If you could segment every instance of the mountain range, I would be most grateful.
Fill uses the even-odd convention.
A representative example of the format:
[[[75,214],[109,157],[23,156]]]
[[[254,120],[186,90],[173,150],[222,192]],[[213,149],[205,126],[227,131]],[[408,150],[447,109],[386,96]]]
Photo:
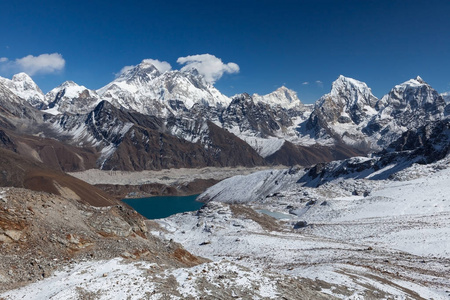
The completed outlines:
[[[0,243],[2,250],[0,265],[0,298],[88,298],[94,295],[105,300],[126,291],[134,299],[153,296],[237,298],[344,299],[400,298],[405,299],[448,299],[449,236],[450,108],[444,94],[439,94],[419,76],[397,85],[380,99],[373,95],[366,83],[339,75],[328,93],[311,105],[302,104],[294,91],[282,87],[267,95],[241,93],[229,99],[194,71],[160,71],[146,60],[99,90],[91,90],[68,80],[45,95],[27,74],[21,73],[10,79],[0,78]],[[183,173],[198,180],[186,190],[204,192],[197,198],[205,203],[199,211],[182,213],[158,220],[147,220],[112,196],[137,195],[171,187],[174,194],[183,183],[178,176],[172,185],[166,184],[170,172],[123,172],[174,169],[172,175]],[[217,178],[191,175],[192,168],[203,174],[226,170],[236,172],[236,166],[253,167],[250,174]],[[132,180],[93,186],[73,176],[81,173],[102,179],[140,175]],[[158,185],[151,185],[147,177],[157,177]],[[281,164],[290,168],[270,167]]]
[[[184,71],[172,70],[162,72],[147,60],[124,72],[109,84],[97,90],[92,90],[68,80],[45,95],[26,73],[15,74],[12,79],[0,78],[0,121],[3,137],[2,146],[41,162],[55,164],[63,171],[77,171],[92,168],[111,170],[156,170],[168,168],[218,166],[250,166],[279,164],[290,165],[307,165],[381,151],[401,137],[404,132],[448,117],[450,107],[445,101],[447,94],[440,94],[422,79],[418,77],[397,85],[386,95],[379,99],[373,95],[367,84],[341,75],[333,82],[330,93],[323,96],[313,105],[304,105],[294,92],[284,86],[267,95],[238,94],[231,98],[225,96],[195,70]],[[46,147],[37,147],[36,139],[47,140],[58,144],[57,148],[66,150],[48,155]]]

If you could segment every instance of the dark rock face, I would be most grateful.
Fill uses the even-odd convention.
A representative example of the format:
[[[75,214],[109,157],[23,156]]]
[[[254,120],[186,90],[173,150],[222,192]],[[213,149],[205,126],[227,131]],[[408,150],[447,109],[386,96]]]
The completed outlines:
[[[213,124],[209,122],[209,142],[206,146],[199,143],[192,143],[162,132],[145,128],[134,127],[126,135],[119,145],[113,155],[104,162],[103,169],[136,170],[156,170],[168,168],[195,167],[218,166],[249,166],[264,165],[264,159],[257,154],[249,145],[232,134],[227,132]]]
[[[307,227],[308,225],[306,221],[299,221],[294,224],[294,229],[298,229]]]
[[[420,156],[423,158],[423,162],[430,163],[443,158],[450,153],[450,119],[440,120],[441,121],[432,122],[424,126],[414,129],[409,130],[402,135],[398,140],[391,144],[381,153],[384,154],[390,151],[402,152],[411,152],[411,155]]]
[[[117,150],[108,158],[103,162],[102,169],[135,171],[146,170],[158,170],[166,168],[177,168],[195,166],[202,167],[208,165],[204,155],[204,150],[201,145],[188,142],[158,131],[144,128],[132,128],[130,132],[126,134],[122,141],[117,146]]]
[[[75,131],[79,128],[83,128],[85,133],[82,139],[85,143],[91,143],[99,152],[108,147],[112,149],[111,154],[101,153],[96,166],[103,169],[126,170],[157,170],[167,168],[220,166],[249,166],[264,165],[265,161],[249,145],[232,134],[217,126],[200,118],[196,120],[172,116],[166,124],[159,118],[121,110],[116,108],[104,100],[90,113],[86,115],[74,115],[66,114],[54,117],[50,121],[68,132]],[[200,136],[199,141],[191,141],[175,136],[170,132],[178,127],[184,127],[183,135]]]
[[[211,157],[211,163],[217,163],[217,166],[244,166],[249,167],[265,165],[265,161],[257,152],[241,139],[221,128],[211,122],[208,122],[209,134],[209,142],[206,146],[207,150]]]
[[[274,136],[274,132],[281,129],[293,125],[291,119],[286,110],[280,109],[276,110],[270,107],[269,105],[261,103],[254,103],[253,99],[248,94],[244,94],[233,99],[229,106],[223,112],[220,118],[223,127],[226,128],[238,127],[241,132],[246,131],[256,132],[261,137]]]

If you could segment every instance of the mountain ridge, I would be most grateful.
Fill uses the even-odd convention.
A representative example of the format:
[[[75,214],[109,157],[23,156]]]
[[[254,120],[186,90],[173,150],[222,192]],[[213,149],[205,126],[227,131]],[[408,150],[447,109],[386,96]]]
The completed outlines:
[[[222,94],[211,84],[206,82],[195,69],[184,71],[165,69],[159,70],[150,60],[144,60],[139,64],[125,70],[115,80],[96,91],[92,90],[68,80],[46,94],[40,111],[27,114],[45,114],[43,126],[48,126],[41,133],[48,137],[62,140],[78,147],[93,147],[98,151],[98,168],[121,166],[127,170],[171,167],[165,163],[145,163],[146,159],[134,159],[134,163],[123,163],[119,160],[130,160],[125,155],[133,153],[131,144],[139,145],[143,142],[127,136],[132,132],[149,130],[171,140],[170,144],[177,149],[186,143],[203,159],[181,159],[179,167],[201,167],[217,164],[209,156],[212,150],[227,146],[211,139],[211,134],[219,132],[222,137],[232,134],[236,137],[231,140],[241,140],[254,150],[259,158],[255,160],[255,154],[251,154],[248,162],[241,161],[238,153],[226,152],[233,157],[221,163],[233,165],[237,162],[253,164],[280,163],[286,164],[301,163],[313,163],[380,151],[388,146],[410,128],[422,126],[429,122],[446,118],[450,113],[450,108],[442,97],[419,76],[393,87],[389,93],[380,99],[374,96],[366,83],[341,75],[333,82],[330,92],[317,100],[314,106],[303,105],[295,92],[283,86],[266,95],[241,93],[230,99]],[[3,98],[9,98],[18,103],[23,103],[17,92],[5,87],[8,91]],[[127,145],[118,157],[115,153],[124,139]],[[32,80],[26,75],[17,75],[16,80]],[[106,163],[110,157],[115,157],[116,164]],[[21,115],[17,108],[11,107],[11,111]],[[146,147],[157,152],[156,145]],[[151,155],[145,151],[144,156]]]

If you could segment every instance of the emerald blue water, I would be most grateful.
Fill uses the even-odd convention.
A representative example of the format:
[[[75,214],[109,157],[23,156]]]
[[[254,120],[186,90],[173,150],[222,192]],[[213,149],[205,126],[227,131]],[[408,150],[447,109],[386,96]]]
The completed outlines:
[[[183,212],[192,211],[198,210],[203,204],[203,203],[195,201],[198,195],[192,195],[190,196],[158,196],[146,198],[134,198],[123,199],[122,201],[126,203],[132,207],[138,212],[142,215],[149,219],[155,219],[164,218],[174,214]]]

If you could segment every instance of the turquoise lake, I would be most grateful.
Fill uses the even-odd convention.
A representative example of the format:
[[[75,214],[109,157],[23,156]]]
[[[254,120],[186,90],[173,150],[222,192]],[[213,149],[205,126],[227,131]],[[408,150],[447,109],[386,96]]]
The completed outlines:
[[[144,198],[131,198],[123,199],[122,201],[134,208],[138,212],[142,215],[149,219],[155,219],[164,218],[174,214],[190,211],[195,211],[202,207],[204,203],[199,202],[195,201],[198,195],[193,195],[189,196],[159,196]]]

